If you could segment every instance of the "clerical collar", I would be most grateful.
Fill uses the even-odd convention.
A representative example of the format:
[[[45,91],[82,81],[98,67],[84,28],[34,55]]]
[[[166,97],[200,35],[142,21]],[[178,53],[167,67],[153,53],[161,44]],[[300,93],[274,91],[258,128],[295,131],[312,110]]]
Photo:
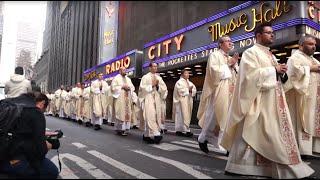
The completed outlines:
[[[270,47],[265,46],[258,43],[255,43],[255,45],[262,49],[269,51],[270,49]]]
[[[225,56],[228,56],[228,54],[221,49],[219,49],[220,53]]]
[[[179,78],[187,81],[189,80],[182,77]]]

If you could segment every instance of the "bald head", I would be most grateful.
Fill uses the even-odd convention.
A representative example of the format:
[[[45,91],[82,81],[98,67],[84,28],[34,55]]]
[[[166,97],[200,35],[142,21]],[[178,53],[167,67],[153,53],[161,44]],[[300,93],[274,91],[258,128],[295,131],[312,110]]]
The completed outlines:
[[[119,71],[122,76],[125,76],[126,74],[126,68],[122,66],[123,67],[120,67]]]

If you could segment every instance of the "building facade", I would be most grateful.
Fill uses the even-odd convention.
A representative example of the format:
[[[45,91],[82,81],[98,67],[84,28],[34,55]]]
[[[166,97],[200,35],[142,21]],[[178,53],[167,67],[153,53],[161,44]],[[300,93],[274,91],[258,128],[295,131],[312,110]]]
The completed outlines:
[[[191,71],[191,80],[197,87],[198,91],[194,103],[193,121],[196,114],[204,80],[207,61],[210,52],[217,50],[217,39],[224,34],[228,34],[236,45],[232,53],[237,52],[241,55],[244,50],[252,46],[255,42],[253,31],[258,24],[264,21],[273,22],[276,40],[271,49],[281,63],[286,61],[291,54],[292,50],[297,48],[298,39],[305,34],[310,34],[316,37],[319,44],[319,1],[299,1],[295,2],[287,1],[247,1],[217,2],[211,1],[201,2],[195,1],[189,2],[179,1],[169,2],[155,1],[149,2],[119,1],[117,57],[106,63],[98,65],[99,19],[100,10],[99,6],[100,2],[53,2],[49,10],[52,12],[51,38],[49,52],[49,75],[48,85],[51,90],[58,88],[61,84],[68,85],[73,85],[78,81],[89,81],[95,79],[98,71],[104,72],[107,79],[116,74],[120,63],[129,62],[128,58],[143,62],[134,62],[134,64],[142,64],[141,72],[134,71],[133,82],[135,86],[139,86],[141,76],[148,72],[148,63],[153,60],[159,64],[159,72],[166,82],[169,92],[167,99],[167,118],[171,119],[172,109],[172,94],[174,85],[180,75],[180,71],[185,68]],[[143,58],[137,58],[136,54],[141,54],[143,51]]]
[[[26,68],[31,66],[36,62],[36,58],[37,54],[36,55],[37,47],[37,42],[39,30],[39,28],[34,26],[32,22],[27,22],[19,21],[17,27],[17,31],[16,52],[16,64],[17,66],[21,66]]]
[[[4,20],[3,13],[4,5],[4,1],[0,1],[0,62],[1,60],[1,52],[2,46],[3,32],[3,23],[4,25],[3,18]]]
[[[51,22],[46,31],[51,37],[47,39],[48,47],[49,72],[48,81],[48,90],[52,91],[58,88],[61,84],[66,85],[74,85],[78,82],[83,81],[83,77],[82,74],[84,70],[97,64],[98,42],[99,12],[99,1],[56,1],[48,3],[47,12],[52,15],[46,20]]]
[[[53,2],[48,0],[47,5],[46,18],[45,25],[45,29],[43,33],[43,38],[41,55],[40,57],[34,66],[35,74],[34,79],[33,79],[38,87],[40,87],[42,93],[43,92],[47,92],[48,90],[48,85],[49,69],[49,65],[50,53],[49,53],[51,38],[52,16],[52,11],[49,11],[49,7],[51,7]]]

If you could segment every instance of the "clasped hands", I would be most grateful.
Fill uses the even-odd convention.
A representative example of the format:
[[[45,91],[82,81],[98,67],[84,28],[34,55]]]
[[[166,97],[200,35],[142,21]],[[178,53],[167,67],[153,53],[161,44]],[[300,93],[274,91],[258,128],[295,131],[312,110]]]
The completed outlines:
[[[126,91],[130,91],[130,87],[126,85],[123,85],[122,88],[123,89]]]
[[[279,64],[275,67],[277,72],[277,73],[281,73],[282,74],[286,73],[287,69],[288,71],[288,67],[284,62],[283,64]]]
[[[232,67],[238,62],[240,58],[238,53],[236,53],[232,56],[233,57],[228,60],[228,65]]]

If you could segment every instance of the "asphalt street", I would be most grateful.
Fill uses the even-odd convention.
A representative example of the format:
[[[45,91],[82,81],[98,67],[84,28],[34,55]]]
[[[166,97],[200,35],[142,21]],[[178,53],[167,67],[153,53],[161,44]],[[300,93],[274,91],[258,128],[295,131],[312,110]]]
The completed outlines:
[[[245,176],[237,176],[225,175],[224,170],[228,158],[221,153],[215,152],[209,146],[210,154],[205,154],[199,149],[196,137],[200,133],[200,129],[191,129],[195,136],[192,138],[174,136],[174,124],[170,123],[165,124],[169,131],[164,136],[162,141],[159,145],[147,144],[142,141],[142,131],[134,129],[130,131],[129,135],[124,137],[116,135],[113,126],[103,125],[101,131],[95,131],[92,127],[90,128],[84,126],[68,120],[47,116],[47,129],[53,131],[60,128],[64,133],[64,137],[61,140],[60,157],[62,164],[62,170],[59,178],[65,179],[68,178],[86,178],[90,179],[99,178],[120,178],[129,179],[136,178],[140,179],[149,178],[177,178],[182,179],[211,178],[228,179],[232,178],[251,179],[262,179],[265,177]],[[320,160],[316,159],[307,161],[316,172],[315,176],[320,178]],[[57,152],[53,150],[48,153],[47,157],[51,158],[58,166]]]

